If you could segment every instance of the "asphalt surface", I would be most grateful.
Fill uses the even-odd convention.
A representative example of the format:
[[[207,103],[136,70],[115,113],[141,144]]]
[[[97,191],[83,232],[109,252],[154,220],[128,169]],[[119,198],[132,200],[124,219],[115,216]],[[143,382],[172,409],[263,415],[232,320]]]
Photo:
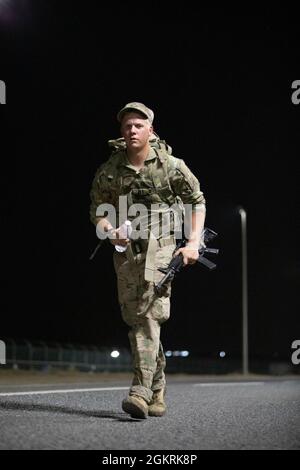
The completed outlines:
[[[54,449],[157,450],[248,449],[277,450],[300,449],[300,379],[238,381],[187,381],[183,380],[169,380],[167,395],[168,412],[164,418],[133,419],[122,411],[121,402],[128,390],[128,381],[121,380],[109,383],[105,382],[82,383],[0,384],[0,416],[1,430],[0,449]]]

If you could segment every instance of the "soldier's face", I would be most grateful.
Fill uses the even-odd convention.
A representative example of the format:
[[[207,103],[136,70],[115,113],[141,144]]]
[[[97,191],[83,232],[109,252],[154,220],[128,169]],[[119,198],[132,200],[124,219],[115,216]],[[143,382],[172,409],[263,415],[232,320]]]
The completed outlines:
[[[139,150],[145,147],[148,143],[150,135],[152,134],[153,128],[148,121],[144,119],[137,113],[127,113],[122,120],[121,128],[121,132],[122,136],[125,140],[128,149]]]

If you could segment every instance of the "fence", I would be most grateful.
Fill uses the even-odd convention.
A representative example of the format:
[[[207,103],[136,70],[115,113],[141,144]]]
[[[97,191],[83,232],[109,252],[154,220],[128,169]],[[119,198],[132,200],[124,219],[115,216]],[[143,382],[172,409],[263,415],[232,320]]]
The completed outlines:
[[[123,348],[100,348],[96,346],[91,346],[55,343],[47,343],[43,341],[30,341],[26,338],[21,341],[16,341],[12,339],[5,340],[6,348],[6,361],[7,367],[18,369],[37,369],[46,371],[52,368],[55,368],[84,371],[105,372],[127,372],[132,371],[132,362],[130,350]],[[167,365],[166,372],[171,373],[217,374],[223,374],[239,371],[239,361],[222,361],[210,358],[189,357],[181,355],[176,350],[173,355],[169,350],[167,353]]]
[[[52,368],[75,370],[90,372],[132,372],[132,360],[130,351],[125,348],[102,348],[97,346],[54,343],[47,343],[43,341],[30,341],[26,339],[19,341],[12,339],[7,339],[2,342],[6,351],[6,358],[2,363],[1,367],[20,369],[36,369],[46,371]],[[202,374],[225,374],[242,372],[242,358],[221,358],[191,355],[186,352],[174,351],[176,352],[166,351],[167,361],[166,373]],[[275,360],[271,358],[251,358],[250,363],[250,372],[254,373],[275,375],[300,374],[300,366],[296,366],[286,360]]]
[[[84,371],[114,371],[119,372],[131,370],[131,359],[130,352],[126,349],[122,348],[113,354],[113,349],[104,348],[100,348],[96,346],[75,345],[70,343],[66,344],[56,343],[47,343],[43,341],[30,341],[26,339],[18,342],[12,339],[5,340],[6,348],[6,364],[10,367],[17,369],[21,368],[46,370],[50,368],[73,369]]]

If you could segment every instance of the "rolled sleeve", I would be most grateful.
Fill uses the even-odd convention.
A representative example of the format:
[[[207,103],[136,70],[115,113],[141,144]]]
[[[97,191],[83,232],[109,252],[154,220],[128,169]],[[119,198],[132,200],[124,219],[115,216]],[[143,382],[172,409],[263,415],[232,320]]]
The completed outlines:
[[[204,210],[206,201],[203,193],[200,189],[200,183],[196,177],[187,166],[183,160],[179,160],[173,173],[170,179],[170,183],[174,192],[180,197],[184,204],[192,204],[192,211]]]

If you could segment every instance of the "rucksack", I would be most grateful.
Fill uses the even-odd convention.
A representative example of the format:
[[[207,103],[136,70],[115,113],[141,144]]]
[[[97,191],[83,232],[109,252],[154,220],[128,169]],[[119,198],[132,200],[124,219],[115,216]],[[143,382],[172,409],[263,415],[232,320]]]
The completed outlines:
[[[154,131],[152,135],[152,136],[149,140],[150,146],[155,149],[160,150],[163,152],[169,154],[167,155],[172,155],[172,147],[167,144],[165,140],[160,139],[160,137]],[[108,141],[108,146],[113,149],[113,153],[122,150],[126,148],[125,138],[119,138],[117,139],[113,139]]]

